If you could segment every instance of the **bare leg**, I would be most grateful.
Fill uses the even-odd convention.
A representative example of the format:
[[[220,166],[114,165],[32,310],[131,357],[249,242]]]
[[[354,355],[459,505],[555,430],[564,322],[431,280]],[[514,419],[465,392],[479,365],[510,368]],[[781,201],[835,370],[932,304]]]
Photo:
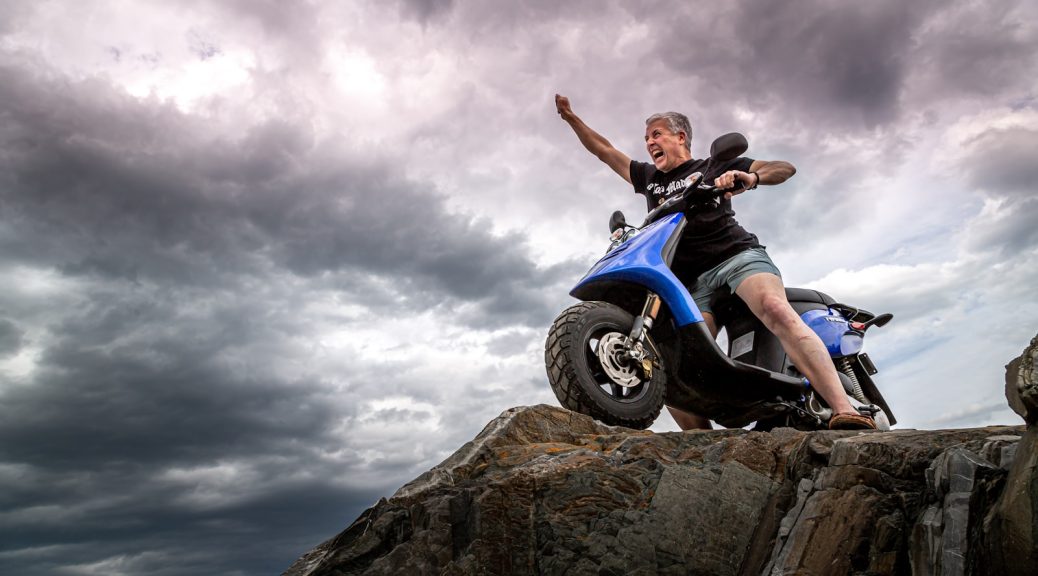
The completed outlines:
[[[799,317],[787,301],[783,285],[779,277],[769,273],[759,273],[746,278],[735,291],[768,329],[778,337],[784,349],[799,370],[805,374],[813,387],[825,400],[835,413],[859,414],[848,401],[829,354],[820,339]]]
[[[716,339],[719,329],[716,324],[716,321],[713,314],[709,312],[703,312],[702,314],[712,337]]]
[[[711,430],[712,426],[709,419],[691,412],[684,411],[670,406],[666,406],[674,420],[682,430],[689,430],[700,429]]]
[[[701,429],[713,429],[709,419],[694,413],[667,406],[668,409],[673,418],[682,430]],[[716,338],[718,331],[713,315],[704,311],[703,316],[711,335]]]

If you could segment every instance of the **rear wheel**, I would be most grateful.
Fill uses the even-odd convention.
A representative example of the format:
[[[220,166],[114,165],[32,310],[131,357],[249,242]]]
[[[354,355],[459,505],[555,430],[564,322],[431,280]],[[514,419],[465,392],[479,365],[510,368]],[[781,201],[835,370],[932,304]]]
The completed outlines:
[[[545,345],[545,360],[549,381],[556,396],[564,407],[593,417],[607,424],[642,429],[647,428],[658,416],[664,401],[665,376],[661,360],[652,356],[651,347],[647,347],[646,357],[652,360],[651,376],[646,378],[644,368],[627,358],[625,344],[633,324],[633,317],[622,309],[604,302],[583,302],[567,308],[553,323]]]

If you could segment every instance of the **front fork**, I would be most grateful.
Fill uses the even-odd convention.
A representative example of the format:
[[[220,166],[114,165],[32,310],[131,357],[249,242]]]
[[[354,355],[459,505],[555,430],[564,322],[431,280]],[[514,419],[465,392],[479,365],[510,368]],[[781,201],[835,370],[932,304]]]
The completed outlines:
[[[651,339],[645,339],[647,332],[651,329],[660,309],[661,299],[656,293],[649,292],[642,310],[641,314],[635,317],[630,334],[625,344],[625,353],[626,359],[632,361],[641,373],[642,378],[646,380],[651,379],[654,362],[658,362],[660,356]],[[646,354],[645,344],[651,350],[651,356]]]

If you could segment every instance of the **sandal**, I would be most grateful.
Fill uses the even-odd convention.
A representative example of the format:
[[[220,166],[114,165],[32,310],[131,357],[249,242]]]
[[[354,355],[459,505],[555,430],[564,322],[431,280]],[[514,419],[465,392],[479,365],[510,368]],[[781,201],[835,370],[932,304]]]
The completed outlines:
[[[832,416],[829,422],[829,430],[853,430],[876,429],[876,425],[874,421],[871,417],[853,413],[840,413]]]

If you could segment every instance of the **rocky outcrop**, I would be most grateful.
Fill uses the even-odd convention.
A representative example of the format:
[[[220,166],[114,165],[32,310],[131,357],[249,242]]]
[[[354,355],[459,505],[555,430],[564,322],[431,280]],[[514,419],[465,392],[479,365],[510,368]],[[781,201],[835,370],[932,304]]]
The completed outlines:
[[[1036,336],[1020,356],[1009,363],[1006,367],[1006,397],[1011,408],[1022,417],[1030,425],[1038,424],[1038,336]]]
[[[585,416],[545,405],[509,409],[447,460],[368,509],[347,530],[304,555],[285,574],[293,576],[359,574],[566,574],[571,575],[740,574],[1035,574],[1038,567],[1034,538],[1038,521],[1038,476],[1035,471],[1036,426],[997,426],[964,430],[865,432],[805,432],[781,428],[768,433],[726,430],[658,434],[605,426]]]
[[[1038,573],[1038,335],[1020,356],[1006,366],[1006,394],[1009,405],[1027,422],[1027,429],[1012,458],[1013,463],[997,501],[984,521],[985,550],[989,552],[989,566],[992,572],[1014,576],[1033,575]]]

